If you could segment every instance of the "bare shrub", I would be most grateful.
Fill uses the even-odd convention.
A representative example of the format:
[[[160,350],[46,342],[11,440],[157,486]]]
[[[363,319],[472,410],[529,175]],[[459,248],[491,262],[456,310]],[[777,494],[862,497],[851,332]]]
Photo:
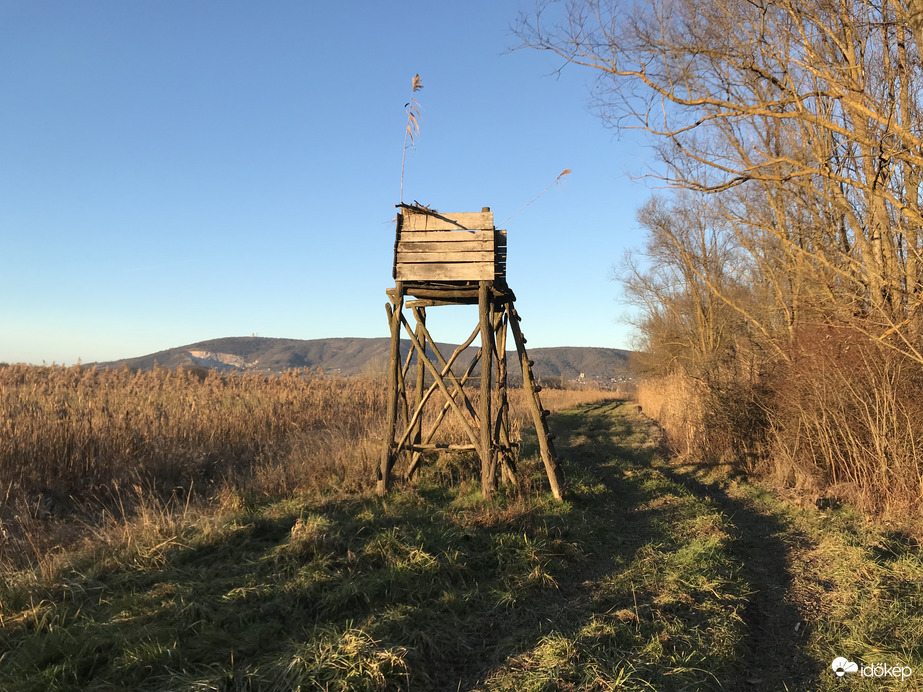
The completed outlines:
[[[638,385],[636,398],[644,413],[658,422],[664,432],[668,446],[675,452],[685,457],[696,455],[699,461],[725,465],[736,471],[753,471],[766,451],[767,418],[766,410],[768,391],[764,385],[735,377],[710,382],[677,373],[645,380]]]
[[[921,462],[923,431],[923,402],[918,395],[923,388],[923,368],[920,364],[848,327],[826,326],[800,330],[791,366],[781,372],[776,385],[776,404],[772,418],[773,459],[772,470],[777,479],[818,493],[838,495],[858,503],[868,510],[904,513],[916,505],[923,489]]]

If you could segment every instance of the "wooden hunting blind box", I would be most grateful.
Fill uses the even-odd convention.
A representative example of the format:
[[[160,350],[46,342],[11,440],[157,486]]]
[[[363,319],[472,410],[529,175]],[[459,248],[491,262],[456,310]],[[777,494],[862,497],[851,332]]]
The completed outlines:
[[[515,484],[518,443],[510,438],[506,351],[508,329],[512,331],[539,443],[539,449],[554,497],[561,499],[561,476],[547,424],[548,412],[542,408],[539,393],[514,305],[515,296],[506,283],[507,232],[494,228],[492,211],[485,206],[480,212],[441,213],[423,206],[399,204],[397,217],[393,272],[395,287],[387,290],[390,303],[386,304],[391,336],[388,372],[389,389],[385,438],[378,474],[378,493],[383,495],[388,491],[396,462],[403,456],[407,461],[403,475],[409,479],[418,469],[424,453],[471,450],[480,456],[482,494],[488,498],[497,486],[498,467],[505,481]],[[478,304],[479,320],[471,335],[446,358],[426,327],[426,309],[435,306]],[[463,444],[432,443],[439,425],[450,411],[457,417],[469,440]],[[443,406],[424,431],[424,410],[437,389],[443,394]],[[453,366],[479,336],[478,351],[461,375],[453,371]],[[403,364],[399,347],[402,326],[412,345]],[[475,401],[465,390],[466,383],[479,378],[479,395]],[[416,358],[415,386],[411,390],[407,385],[414,354]],[[408,307],[416,323],[412,327],[403,313]],[[426,372],[433,383],[425,387]],[[473,377],[477,365],[481,372]]]
[[[416,207],[402,207],[403,212],[398,214],[394,269],[393,276],[395,280],[411,283],[442,282],[473,282],[484,280],[505,285],[506,251],[506,232],[493,228],[493,215],[487,207],[475,213],[440,214]]]

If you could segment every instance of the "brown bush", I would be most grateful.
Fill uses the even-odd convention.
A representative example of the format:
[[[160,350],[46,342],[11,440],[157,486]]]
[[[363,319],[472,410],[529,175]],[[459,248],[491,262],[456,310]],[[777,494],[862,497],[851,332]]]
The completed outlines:
[[[800,330],[791,363],[776,376],[772,434],[773,441],[772,470],[777,478],[817,494],[835,495],[856,502],[869,511],[905,513],[918,504],[923,486],[923,398],[923,365],[848,327],[826,326]]]
[[[658,423],[663,431],[668,445],[674,452],[685,455],[695,452],[701,445],[702,437],[704,433],[703,408],[698,384],[693,380],[678,373],[642,380],[636,388],[636,400],[644,413]]]
[[[645,413],[659,422],[672,449],[684,455],[695,457],[698,462],[724,464],[732,469],[769,477],[781,485],[798,489],[806,499],[832,497],[853,503],[871,513],[902,517],[918,514],[923,481],[923,364],[848,326],[800,327],[788,362],[780,362],[756,381],[739,377],[710,382],[677,374],[647,380],[638,385],[637,398]]]
[[[766,414],[767,392],[764,385],[734,378],[727,378],[720,381],[696,379],[677,373],[643,381],[637,387],[636,398],[644,413],[658,422],[664,432],[668,446],[675,452],[685,457],[696,456],[701,463],[720,464],[737,471],[753,471],[766,447],[767,418]]]

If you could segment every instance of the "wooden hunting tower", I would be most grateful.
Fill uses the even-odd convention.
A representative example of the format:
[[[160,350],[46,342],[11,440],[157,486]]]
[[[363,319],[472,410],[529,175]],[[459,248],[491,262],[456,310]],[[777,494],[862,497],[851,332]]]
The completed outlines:
[[[512,331],[541,454],[554,497],[561,499],[561,477],[540,397],[514,305],[515,297],[506,282],[506,231],[495,229],[490,208],[468,213],[440,213],[422,206],[398,205],[393,277],[396,287],[387,290],[390,303],[386,305],[391,335],[388,373],[389,389],[386,432],[378,475],[378,491],[382,496],[388,491],[396,461],[402,456],[408,459],[403,475],[409,479],[419,468],[423,453],[468,450],[477,452],[481,463],[482,495],[489,497],[496,487],[498,466],[505,481],[516,483],[516,443],[510,437],[506,352],[508,326]],[[445,359],[426,326],[426,307],[478,304],[480,321],[466,341]],[[468,436],[470,444],[433,444],[434,433],[451,408]],[[446,403],[424,432],[423,411],[437,389],[443,393]],[[479,350],[460,377],[452,370],[455,361],[480,336]],[[475,406],[463,388],[480,363],[480,393]],[[402,366],[400,348],[401,326],[413,344]],[[417,358],[412,402],[406,384],[414,353]],[[404,314],[404,307],[410,308],[416,323],[412,329]],[[426,371],[431,375],[432,384],[424,390]]]

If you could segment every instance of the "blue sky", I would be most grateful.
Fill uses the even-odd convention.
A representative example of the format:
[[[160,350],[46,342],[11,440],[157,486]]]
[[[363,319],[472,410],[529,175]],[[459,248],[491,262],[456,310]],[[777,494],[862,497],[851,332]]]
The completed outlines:
[[[630,346],[611,269],[626,250],[642,242],[634,212],[651,191],[628,175],[642,170],[650,153],[638,139],[608,130],[588,106],[594,74],[571,67],[554,76],[559,63],[548,53],[518,49],[511,27],[531,3],[514,1],[344,2],[196,0],[50,2],[0,0],[0,241],[0,361],[69,364],[134,356],[211,338],[247,335],[299,338],[387,336],[384,290],[391,285],[394,205],[399,201],[402,142],[412,76],[420,73],[421,132],[405,163],[404,196],[446,211],[476,211],[491,206],[498,224],[542,191],[566,167],[573,173],[509,221],[509,275],[530,346]],[[433,335],[446,342],[466,337],[477,318],[465,307],[430,310]]]

